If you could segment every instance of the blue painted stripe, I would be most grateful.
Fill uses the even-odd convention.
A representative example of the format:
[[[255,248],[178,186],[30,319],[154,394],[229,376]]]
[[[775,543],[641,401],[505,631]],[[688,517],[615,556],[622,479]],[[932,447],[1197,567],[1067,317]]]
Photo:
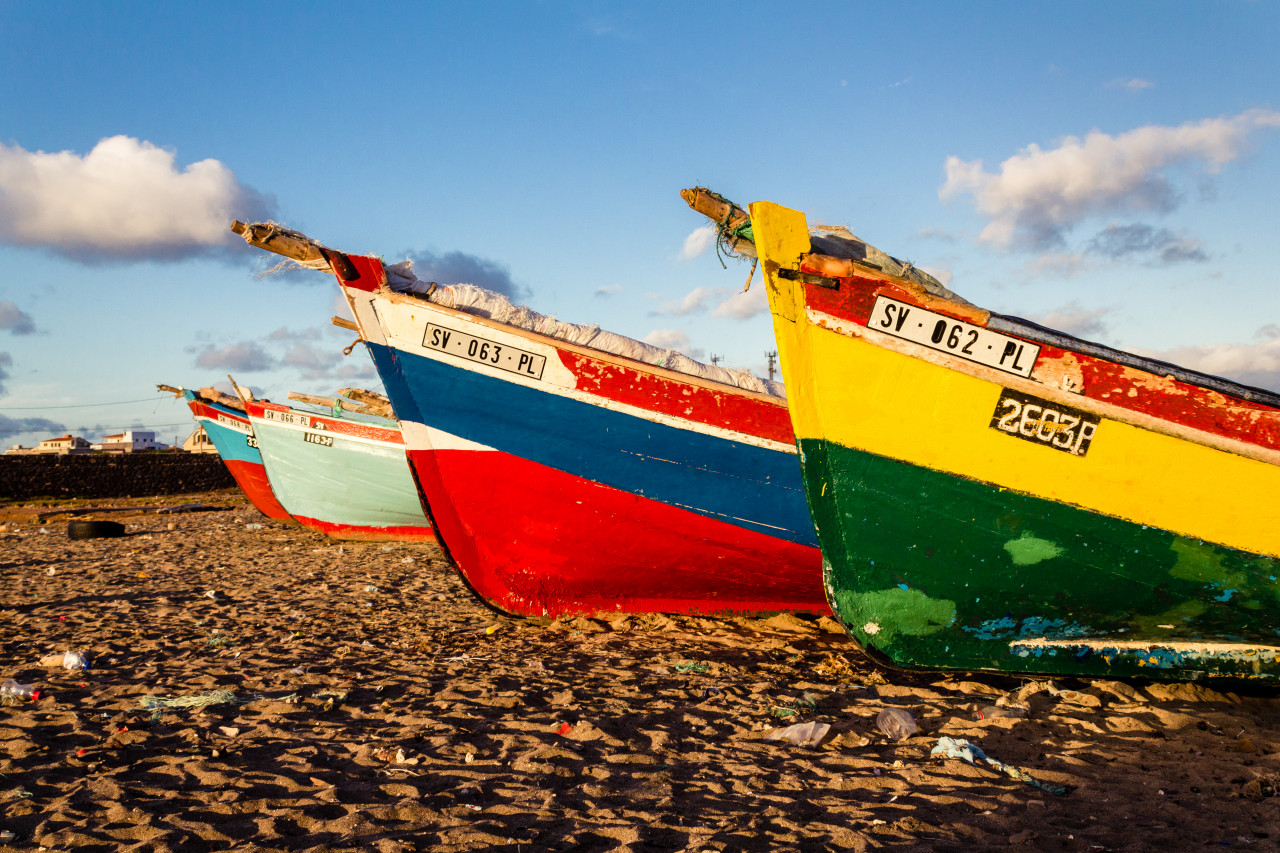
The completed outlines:
[[[202,423],[205,429],[221,458],[225,461],[239,461],[262,465],[262,458],[258,448],[251,445],[248,440],[249,436],[221,425],[215,421],[204,417],[197,417],[198,422]],[[219,412],[247,421],[243,413],[207,400],[201,400],[202,403]],[[194,393],[184,390],[184,395],[189,401],[194,399]]]
[[[817,541],[806,505],[798,456],[675,427],[483,375],[436,360],[370,343],[370,350],[397,415],[567,473],[792,542],[816,547]]]

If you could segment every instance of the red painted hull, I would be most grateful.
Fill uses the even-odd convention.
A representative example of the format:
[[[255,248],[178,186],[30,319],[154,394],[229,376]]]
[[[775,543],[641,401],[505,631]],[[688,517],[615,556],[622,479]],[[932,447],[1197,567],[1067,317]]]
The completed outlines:
[[[292,521],[292,518],[279,503],[270,487],[263,465],[237,460],[223,460],[239,486],[256,508],[270,519]]]
[[[818,549],[788,542],[577,477],[531,461],[496,451],[444,450],[411,450],[408,455],[426,494],[448,492],[449,501],[432,502],[433,520],[456,563],[477,593],[496,606],[517,614],[557,616],[570,613],[644,612],[720,613],[760,612],[763,600],[778,610],[830,611],[815,603],[813,579],[819,576],[821,559]],[[574,555],[610,553],[607,564],[581,565]],[[557,494],[555,502],[541,501],[534,495]],[[761,553],[772,554],[773,560],[761,561]]]
[[[295,520],[304,527],[336,539],[366,541],[408,541],[435,542],[437,537],[434,529],[430,527],[404,526],[372,527],[328,522],[303,516],[294,516]]]

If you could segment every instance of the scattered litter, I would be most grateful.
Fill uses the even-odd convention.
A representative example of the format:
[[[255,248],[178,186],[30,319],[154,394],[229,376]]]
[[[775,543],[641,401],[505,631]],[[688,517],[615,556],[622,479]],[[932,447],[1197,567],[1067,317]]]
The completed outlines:
[[[1066,788],[1042,783],[1024,771],[989,757],[977,746],[970,744],[967,740],[943,736],[939,738],[937,745],[931,750],[931,757],[959,759],[976,766],[979,760],[1014,779],[1057,796],[1064,796],[1067,792]]]
[[[769,712],[772,716],[782,719],[798,715],[798,711],[793,708],[782,706],[772,706]]]
[[[573,729],[573,725],[566,722],[563,722],[558,728],[556,733],[563,736],[569,733]]]
[[[1248,799],[1259,801],[1265,798],[1276,797],[1280,792],[1280,776],[1272,775],[1263,775],[1251,780],[1243,785],[1241,792]]]
[[[365,592],[377,592],[379,588],[375,585],[370,584],[365,586]]]
[[[704,673],[710,671],[710,664],[699,662],[686,661],[676,664],[675,671],[682,673]]]
[[[263,529],[264,525],[260,523],[250,523],[245,525],[245,530],[259,530]]]
[[[399,561],[403,564],[413,564],[416,560],[411,556],[406,556]]]
[[[220,726],[219,730],[225,737],[234,738],[238,736],[240,732],[240,729],[236,727],[224,726]]]
[[[460,662],[480,662],[493,660],[489,657],[475,657],[465,654],[439,659],[440,661],[453,663]]]
[[[1031,830],[1023,830],[1010,836],[1009,841],[1010,845],[1019,845],[1031,840],[1038,838],[1038,834]]]
[[[1060,701],[1083,707],[1101,707],[1101,699],[1095,695],[1073,690],[1060,690],[1050,681],[1045,688],[1050,694],[1056,696]]]
[[[209,590],[204,593],[204,597],[211,600],[221,600],[220,594],[215,590]]]
[[[88,658],[81,651],[68,650],[63,652],[46,655],[40,659],[40,665],[48,667],[60,667],[70,670],[84,670],[89,668]]]
[[[50,567],[47,571],[47,576],[56,576],[57,572],[56,568]]]
[[[463,807],[477,812],[482,811],[482,807],[474,805],[468,804],[463,804]]]
[[[38,700],[41,692],[31,684],[21,684],[11,678],[0,682],[0,699],[15,701],[23,699]]]
[[[232,690],[213,690],[203,694],[177,696],[168,698],[150,695],[142,697],[138,702],[144,709],[152,711],[152,720],[158,720],[164,709],[169,708],[184,708],[203,707],[218,704],[238,704],[249,700],[240,700]]]
[[[817,746],[827,734],[831,728],[830,724],[811,721],[779,729],[774,729],[765,736],[763,740],[772,741],[782,741],[801,746]]]
[[[289,674],[301,676],[306,674],[309,668],[310,667],[303,665],[305,666],[299,666],[289,670]]]
[[[974,714],[974,720],[979,720],[997,718],[1018,718],[1026,716],[1027,710],[1015,707],[1004,707],[993,705],[981,707]]]
[[[500,625],[491,625],[485,628],[485,635],[492,635],[500,630],[502,626]]]
[[[203,503],[188,503],[169,507],[162,507],[155,510],[155,514],[174,514],[213,511],[218,511],[225,508]]]
[[[892,740],[899,741],[910,737],[918,732],[918,726],[910,713],[902,708],[888,707],[881,711],[876,720],[876,727],[883,733]]]
[[[0,831],[0,843],[7,843],[16,839],[16,836],[14,832],[8,830]]]

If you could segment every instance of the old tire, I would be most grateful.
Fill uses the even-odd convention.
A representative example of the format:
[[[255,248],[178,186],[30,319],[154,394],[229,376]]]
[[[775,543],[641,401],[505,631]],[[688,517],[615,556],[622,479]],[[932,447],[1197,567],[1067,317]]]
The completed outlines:
[[[78,520],[68,522],[67,535],[69,539],[85,539],[118,537],[123,535],[125,531],[124,525],[117,522],[105,521]]]

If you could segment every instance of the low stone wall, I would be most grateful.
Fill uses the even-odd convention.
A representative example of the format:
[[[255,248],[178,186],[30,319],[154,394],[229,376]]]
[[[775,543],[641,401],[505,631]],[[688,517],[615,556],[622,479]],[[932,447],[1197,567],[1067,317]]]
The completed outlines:
[[[235,486],[235,482],[218,454],[197,454],[181,452],[144,452],[131,454],[45,455],[0,455],[0,499],[26,499],[38,497],[80,498],[137,497],[207,491]]]

